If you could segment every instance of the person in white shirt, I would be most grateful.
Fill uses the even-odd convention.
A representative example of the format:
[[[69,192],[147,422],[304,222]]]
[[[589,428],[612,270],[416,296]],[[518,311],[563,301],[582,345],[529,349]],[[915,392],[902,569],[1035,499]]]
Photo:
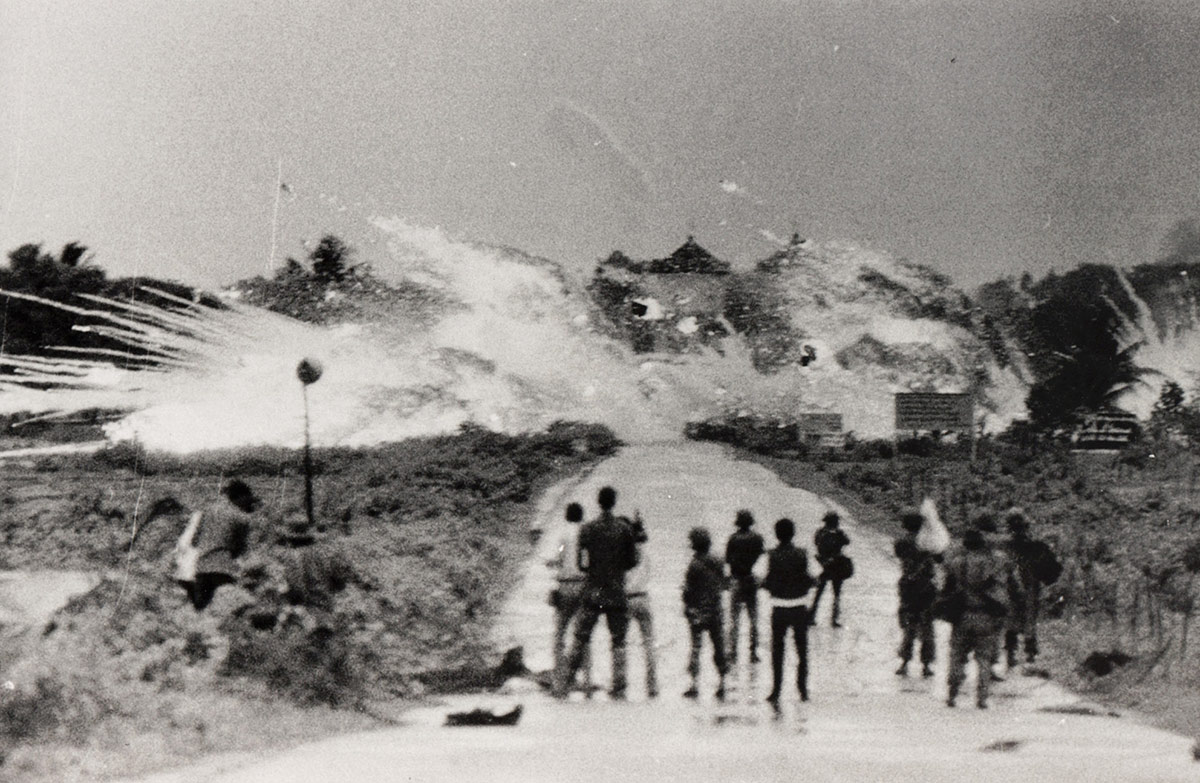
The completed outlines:
[[[650,564],[645,545],[648,538],[640,513],[635,511],[634,518],[630,524],[634,534],[639,556],[637,565],[626,573],[626,592],[630,618],[638,626],[645,656],[646,692],[648,698],[654,698],[658,695],[655,646],[653,628],[653,621],[648,590]]]
[[[578,564],[578,540],[584,513],[581,504],[571,503],[566,507],[564,525],[554,557],[547,561],[547,566],[557,570],[556,585],[550,593],[550,604],[555,610],[555,626],[553,642],[554,670],[559,672],[565,663],[565,642],[567,630],[582,605],[584,589],[584,575]],[[584,689],[590,694],[591,678],[590,655],[585,651],[584,659],[581,670]]]

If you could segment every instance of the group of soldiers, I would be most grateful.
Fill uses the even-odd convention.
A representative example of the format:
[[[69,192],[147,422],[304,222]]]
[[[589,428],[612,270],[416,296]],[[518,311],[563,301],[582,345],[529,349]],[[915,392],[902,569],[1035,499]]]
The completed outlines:
[[[909,664],[918,648],[922,677],[932,677],[936,651],[934,619],[951,623],[947,704],[955,706],[972,654],[978,667],[976,705],[985,709],[1001,648],[1010,669],[1016,667],[1022,642],[1026,661],[1032,664],[1038,653],[1037,625],[1043,587],[1057,579],[1061,566],[1048,546],[1030,536],[1030,520],[1017,508],[1004,514],[1008,537],[1000,537],[994,515],[983,514],[965,533],[959,546],[930,546],[922,531],[931,522],[927,514],[914,508],[900,515],[904,532],[893,544],[900,565],[898,621],[902,630],[897,676],[907,677]],[[795,523],[783,517],[774,524],[776,546],[768,551],[750,510],[738,511],[721,560],[713,552],[713,539],[706,527],[693,527],[687,536],[693,555],[683,576],[682,601],[691,636],[687,698],[698,698],[703,641],[708,638],[719,680],[715,698],[725,698],[727,673],[738,660],[741,617],[747,615],[750,663],[759,663],[758,590],[769,595],[772,690],[766,699],[777,708],[781,694],[785,645],[790,634],[797,653],[796,685],[801,701],[808,701],[808,634],[827,584],[832,592],[831,626],[840,627],[841,587],[855,569],[843,550],[850,544],[836,511],[826,512],[813,540],[820,575],[810,575],[806,550],[794,544]],[[589,649],[591,636],[601,616],[606,620],[612,647],[611,698],[624,699],[626,691],[626,636],[631,621],[639,627],[644,654],[647,698],[658,696],[657,668],[651,607],[647,590],[650,570],[646,527],[639,512],[631,518],[614,514],[617,492],[607,485],[598,492],[599,515],[585,523],[581,504],[567,505],[565,525],[554,556],[547,564],[557,570],[557,581],[550,598],[555,611],[553,695],[564,698],[573,687],[591,692]],[[726,592],[731,635],[725,635]],[[755,571],[765,556],[765,578]],[[567,650],[568,629],[574,623],[573,641]],[[811,605],[804,599],[815,585]]]
[[[1018,651],[1023,641],[1026,663],[1033,663],[1038,653],[1037,628],[1042,589],[1057,580],[1062,566],[1046,543],[1031,537],[1029,519],[1019,508],[1004,514],[1009,537],[1000,539],[994,516],[983,513],[965,533],[960,546],[945,554],[920,545],[919,532],[928,521],[919,510],[906,511],[900,519],[905,532],[893,545],[901,566],[898,619],[902,630],[897,676],[907,676],[915,645],[919,643],[923,677],[933,677],[932,664],[936,656],[933,622],[937,618],[951,623],[947,705],[954,707],[962,686],[968,660],[973,655],[976,665],[976,706],[985,710],[991,683],[1001,677],[994,671],[1002,646],[1009,670],[1018,666]]]
[[[790,633],[797,652],[796,684],[801,700],[808,701],[808,626],[814,622],[821,595],[828,584],[833,594],[831,626],[840,627],[841,584],[853,574],[853,562],[842,551],[850,542],[835,511],[828,512],[813,539],[821,572],[816,579],[809,573],[807,552],[794,544],[795,522],[783,517],[774,524],[776,546],[768,552],[763,537],[752,529],[756,521],[749,510],[740,510],[735,517],[735,532],[728,538],[723,561],[712,553],[712,536],[704,526],[691,529],[687,537],[693,554],[683,578],[682,601],[691,636],[689,666],[691,684],[683,696],[698,698],[701,652],[707,636],[719,678],[715,698],[724,699],[726,676],[738,656],[741,613],[749,618],[749,652],[751,663],[759,663],[758,592],[761,588],[769,594],[773,686],[768,701],[777,707],[781,695],[785,643]],[[611,698],[624,699],[626,690],[626,635],[631,619],[639,626],[645,657],[647,698],[658,696],[653,623],[647,592],[650,565],[644,545],[648,536],[639,513],[631,518],[615,515],[616,491],[607,485],[598,492],[599,516],[583,524],[584,509],[576,502],[567,506],[565,526],[554,557],[547,564],[557,570],[557,583],[549,598],[555,612],[553,695],[564,698],[573,686],[591,690],[588,654],[592,632],[602,615],[606,620],[612,647]],[[724,599],[728,589],[732,636],[726,641]],[[767,572],[761,582],[754,570],[765,555]],[[574,637],[570,650],[566,649],[567,629],[574,622]],[[810,608],[804,598],[815,583],[817,590]]]

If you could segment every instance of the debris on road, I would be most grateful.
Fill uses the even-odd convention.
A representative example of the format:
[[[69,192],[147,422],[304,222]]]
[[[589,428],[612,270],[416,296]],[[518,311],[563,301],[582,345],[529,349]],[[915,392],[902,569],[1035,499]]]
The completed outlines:
[[[477,709],[467,712],[451,713],[447,715],[445,725],[453,727],[470,726],[514,726],[519,722],[523,709],[523,705],[517,705],[507,713],[497,714],[493,710]]]

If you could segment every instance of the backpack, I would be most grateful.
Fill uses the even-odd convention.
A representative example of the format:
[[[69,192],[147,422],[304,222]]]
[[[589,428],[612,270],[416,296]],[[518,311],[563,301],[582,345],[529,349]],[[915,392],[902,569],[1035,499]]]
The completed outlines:
[[[1002,618],[1007,616],[1009,611],[1007,586],[993,579],[979,595],[982,610],[987,615],[996,618]]]
[[[195,538],[198,532],[203,513],[197,510],[191,516],[175,546],[174,553],[175,568],[174,577],[177,581],[190,582],[195,581],[197,564],[199,557],[199,550],[195,545]]]
[[[916,544],[919,549],[934,554],[944,554],[950,546],[950,534],[940,518],[935,503],[932,498],[926,497],[920,508],[923,521],[916,537]]]
[[[1041,584],[1048,585],[1055,583],[1061,575],[1063,570],[1063,565],[1048,545],[1039,541],[1035,547],[1032,565],[1032,572]]]
[[[845,544],[845,534],[838,528],[821,527],[815,534],[814,541],[817,551],[817,559],[822,562],[839,555],[842,548]]]
[[[961,590],[948,593],[944,592],[937,596],[932,605],[931,611],[935,619],[953,624],[957,624],[961,620],[966,608],[966,596]]]

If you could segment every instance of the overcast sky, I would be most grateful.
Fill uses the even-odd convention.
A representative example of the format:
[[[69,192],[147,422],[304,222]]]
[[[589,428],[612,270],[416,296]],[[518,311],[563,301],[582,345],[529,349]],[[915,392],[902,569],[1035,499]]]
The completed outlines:
[[[692,232],[711,251],[738,264],[772,253],[771,237],[850,239],[935,267],[965,286],[1027,270],[1037,275],[1091,261],[1131,264],[1153,261],[1175,222],[1200,215],[1200,13],[1194,2],[833,0],[452,2],[293,0],[0,0],[0,250],[31,242],[83,241],[112,275],[143,273],[213,286],[261,272],[272,256],[303,255],[302,241],[338,232],[368,261],[383,252],[368,220],[381,215],[444,228],[455,237],[509,245],[584,270],[616,248],[638,257],[664,256]],[[275,205],[279,166],[287,189]]]

